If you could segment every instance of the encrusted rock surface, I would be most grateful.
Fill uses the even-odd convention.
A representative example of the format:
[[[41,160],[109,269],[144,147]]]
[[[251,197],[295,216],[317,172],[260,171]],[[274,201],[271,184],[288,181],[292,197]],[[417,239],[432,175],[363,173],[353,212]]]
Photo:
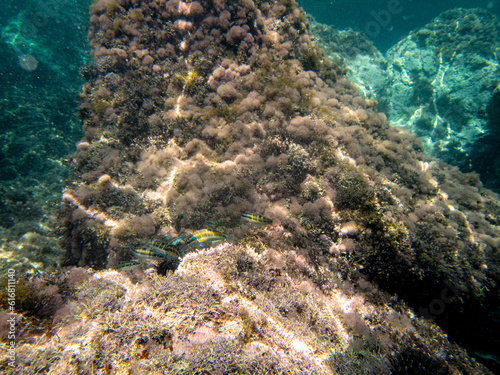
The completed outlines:
[[[341,281],[341,276],[322,266],[318,267],[294,251],[280,252],[273,250],[223,244],[216,247],[187,255],[175,273],[163,276],[138,270],[124,272],[104,271],[93,273],[79,267],[53,281],[74,297],[54,315],[52,330],[58,335],[42,335],[35,340],[25,330],[19,338],[29,342],[18,346],[18,374],[104,374],[108,373],[187,374],[391,374],[426,373],[441,374],[488,374],[488,370],[476,363],[457,344],[451,344],[441,330],[434,325],[417,317],[404,305],[367,282],[355,286]],[[21,318],[17,326],[28,326]]]
[[[176,1],[96,0],[91,7],[90,41],[96,65],[86,68],[81,111],[85,134],[73,157],[75,172],[63,197],[61,224],[64,265],[102,270],[131,259],[131,250],[166,235],[173,236],[205,227],[207,221],[224,221],[229,243],[210,250],[191,250],[174,273],[160,274],[139,271],[103,271],[88,275],[76,268],[67,275],[55,275],[38,289],[65,300],[59,319],[57,335],[23,347],[28,362],[35,361],[37,351],[49,352],[42,365],[56,373],[75,370],[85,373],[135,368],[158,373],[232,372],[277,373],[408,373],[409,369],[432,368],[435,373],[488,373],[421,316],[450,321],[452,330],[461,331],[473,313],[485,328],[498,303],[498,266],[500,206],[496,195],[482,188],[476,175],[460,173],[457,169],[424,155],[421,140],[399,128],[392,128],[373,100],[359,96],[359,91],[310,39],[306,18],[293,1]],[[275,223],[262,229],[241,222],[241,213],[263,214]],[[396,292],[408,305],[387,296]],[[434,300],[441,298],[442,308],[437,312]],[[57,344],[58,336],[67,346],[66,352]]]
[[[312,31],[330,57],[338,59],[349,72],[348,77],[360,87],[362,95],[378,99],[392,126],[397,125],[409,130],[421,138],[427,153],[466,170],[472,165],[483,171],[485,181],[496,183],[499,179],[489,176],[478,161],[473,160],[476,153],[481,152],[479,143],[484,142],[483,135],[493,130],[488,122],[488,107],[499,81],[498,61],[500,26],[498,19],[486,10],[458,8],[446,11],[425,26],[410,33],[383,55],[359,34],[352,31],[336,31],[328,26],[316,25]],[[337,43],[347,39],[352,43]]]

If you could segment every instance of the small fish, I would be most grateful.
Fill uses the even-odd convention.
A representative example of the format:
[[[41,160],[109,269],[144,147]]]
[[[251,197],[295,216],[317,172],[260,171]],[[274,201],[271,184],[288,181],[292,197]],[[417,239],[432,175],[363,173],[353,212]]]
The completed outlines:
[[[183,250],[174,245],[170,245],[172,244],[166,246],[165,251],[167,256],[169,255],[172,257],[181,259],[185,254]]]
[[[272,224],[273,222],[272,220],[268,218],[261,215],[257,215],[245,213],[243,214],[242,214],[241,218],[253,224],[260,226],[266,226]]]
[[[180,237],[176,237],[167,242],[167,246],[170,245],[179,246],[181,243],[185,238],[184,236],[178,236]],[[168,240],[169,240],[168,236],[165,236],[165,239]]]
[[[115,265],[114,269],[119,270],[124,270],[129,269],[138,265],[139,265],[139,262],[133,260],[131,261],[120,262]]]
[[[145,258],[161,259],[165,258],[165,251],[152,243],[148,243],[148,244],[139,249],[131,249],[132,252],[135,257],[140,259]]]
[[[182,244],[182,241],[186,238],[183,236],[179,236],[170,240],[167,236],[165,239],[170,241],[163,243],[161,241],[153,243],[149,243],[146,247],[147,248],[144,252],[146,257],[153,258],[158,258],[162,259],[167,257],[169,255],[178,258],[182,258],[185,254],[185,250],[184,252],[185,245]],[[151,251],[153,254],[151,255]]]
[[[226,226],[230,223],[230,219],[228,218],[225,220],[219,220],[215,221],[215,222],[210,220],[206,221],[206,225],[208,226],[211,231],[217,232],[221,234],[225,234],[226,228]]]
[[[224,234],[206,229],[202,229],[193,233],[191,238],[186,242],[186,246],[187,245],[197,242],[202,246],[205,244],[212,244],[226,239],[226,236]]]

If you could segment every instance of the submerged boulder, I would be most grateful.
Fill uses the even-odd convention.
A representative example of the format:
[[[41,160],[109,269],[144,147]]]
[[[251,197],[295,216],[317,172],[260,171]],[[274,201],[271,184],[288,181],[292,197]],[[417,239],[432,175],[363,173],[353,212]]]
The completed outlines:
[[[138,271],[119,272],[111,270],[92,273],[76,267],[61,281],[61,288],[74,290],[71,303],[60,309],[54,319],[58,335],[44,335],[31,345],[20,345],[18,350],[20,374],[32,374],[44,370],[48,373],[103,373],[194,374],[198,373],[269,374],[396,374],[419,373],[448,374],[488,374],[488,370],[476,363],[458,346],[449,342],[445,334],[435,325],[424,319],[419,319],[404,305],[366,281],[355,287],[294,251],[281,252],[271,249],[257,249],[222,243],[217,247],[188,254],[176,272],[165,277],[152,273],[147,275]],[[22,330],[20,340],[26,339],[26,331]]]
[[[481,174],[481,180],[493,189],[498,189],[499,174],[486,166],[495,147],[484,148],[484,143],[498,142],[498,134],[495,135],[494,125],[495,120],[489,110],[499,78],[497,55],[500,50],[500,23],[494,15],[484,9],[465,9],[459,8],[444,12],[427,25],[412,32],[382,55],[364,36],[351,30],[339,31],[324,25],[314,24],[313,33],[330,57],[338,62],[348,70],[348,77],[359,86],[362,95],[379,100],[379,109],[387,113],[390,124],[403,127],[421,138],[427,154],[459,167],[464,171],[474,170]]]
[[[95,64],[86,68],[80,113],[85,133],[73,156],[74,172],[64,196],[61,214],[61,246],[66,249],[63,264],[103,270],[132,259],[135,249],[168,236],[184,236],[214,223],[222,223],[229,243],[211,251],[191,248],[174,273],[152,274],[151,289],[143,297],[133,294],[119,301],[128,289],[123,274],[96,273],[96,279],[119,278],[106,309],[84,315],[107,324],[104,335],[94,323],[80,334],[96,344],[85,353],[77,351],[53,365],[66,371],[78,368],[80,355],[107,371],[114,366],[121,368],[133,357],[138,361],[154,356],[153,371],[180,363],[198,371],[221,369],[259,373],[297,373],[287,369],[298,363],[302,373],[368,372],[387,373],[392,369],[435,368],[439,372],[487,373],[425,318],[445,318],[459,324],[473,312],[488,320],[489,307],[498,301],[499,197],[482,187],[476,175],[464,173],[424,154],[422,141],[402,129],[390,126],[374,100],[359,96],[358,89],[310,38],[306,17],[293,1],[177,1],[97,0],[92,4],[89,37]],[[262,228],[240,220],[243,213],[263,214],[274,223]],[[85,289],[73,297],[84,305],[101,292]],[[150,311],[158,328],[154,332],[143,326],[144,311]],[[116,364],[111,363],[123,341],[133,346]],[[396,293],[409,304],[393,302],[385,293]],[[332,309],[338,299],[349,306],[340,312]],[[393,323],[397,325],[379,337],[374,332]],[[233,356],[224,355],[228,341],[234,345]],[[439,297],[444,305],[437,315],[434,300]],[[203,349],[211,349],[210,356],[199,357]],[[355,297],[364,292],[371,303]],[[135,280],[147,280],[139,270]],[[408,311],[413,306],[420,318]]]

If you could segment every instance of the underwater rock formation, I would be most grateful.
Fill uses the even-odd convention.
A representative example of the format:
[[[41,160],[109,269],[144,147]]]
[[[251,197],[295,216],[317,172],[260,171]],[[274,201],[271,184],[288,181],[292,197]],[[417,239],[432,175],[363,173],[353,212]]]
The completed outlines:
[[[72,294],[72,301],[56,312],[53,321],[57,335],[42,335],[34,345],[23,345],[18,348],[19,374],[47,373],[52,374],[95,374],[118,373],[177,374],[398,374],[421,373],[444,374],[489,374],[488,370],[476,363],[457,344],[451,344],[439,328],[425,320],[418,319],[404,304],[378,290],[374,284],[366,282],[355,288],[323,267],[318,267],[293,250],[283,253],[270,249],[260,250],[225,243],[213,248],[188,254],[175,273],[166,277],[134,271],[120,272],[112,271],[90,272],[78,267],[52,281],[54,285],[42,287],[56,296],[58,291]],[[26,340],[29,336],[24,329],[20,339]],[[20,319],[19,325],[25,327],[26,323]],[[0,325],[5,317],[0,312]]]
[[[164,236],[182,236],[206,227],[206,221],[225,222],[224,231],[230,243],[211,250],[190,251],[173,274],[151,276],[150,289],[142,294],[116,271],[97,273],[78,293],[68,292],[68,299],[77,301],[67,320],[83,318],[80,332],[64,332],[64,339],[89,342],[86,354],[73,345],[60,358],[56,347],[53,351],[54,369],[87,371],[83,362],[107,371],[128,361],[152,359],[149,367],[186,365],[188,369],[245,369],[254,373],[278,373],[296,365],[304,373],[332,373],[346,369],[358,373],[401,371],[427,364],[438,372],[487,373],[425,320],[404,311],[407,306],[378,296],[379,288],[406,300],[422,316],[453,321],[452,330],[465,326],[462,317],[481,316],[483,325],[498,304],[498,266],[500,206],[496,195],[483,189],[476,175],[463,173],[424,154],[421,140],[399,128],[391,127],[372,99],[359,97],[359,91],[310,39],[306,17],[292,0],[259,1],[97,0],[92,3],[89,36],[95,64],[86,68],[80,113],[85,133],[73,157],[75,171],[63,198],[61,224],[64,265],[106,269],[131,259],[132,250]],[[265,229],[239,220],[242,214],[251,212],[269,217],[275,223]],[[367,295],[368,304],[358,298],[353,307],[336,311],[335,300],[351,305],[356,294]],[[116,364],[110,361],[122,347],[120,341],[131,345]],[[238,358],[223,355],[230,340]],[[147,314],[158,328],[154,332],[143,324]],[[374,330],[379,324],[389,336],[376,336]],[[199,353],[207,348],[213,351],[204,360]],[[280,298],[280,294],[293,293],[292,299]],[[61,330],[71,327],[62,319]],[[55,282],[64,291],[65,281]],[[145,279],[138,269],[137,281]],[[27,358],[34,353],[25,346]],[[306,301],[295,304],[301,294]]]
[[[497,18],[489,12],[479,9],[455,9],[443,13],[427,26],[414,32],[386,53],[387,61],[392,65],[392,86],[389,113],[393,123],[406,127],[423,139],[431,154],[444,160],[463,159],[474,142],[487,131],[487,118],[486,109],[498,81],[497,55],[500,50],[500,24]]]
[[[390,89],[390,71],[385,57],[363,33],[351,29],[339,30],[330,25],[318,23],[313,17],[308,16],[310,23],[310,32],[314,36],[316,44],[321,47],[331,60],[335,62],[346,70],[346,75],[351,82],[355,83],[360,91],[360,95],[372,99],[377,99],[378,103],[377,108],[383,112],[387,112],[387,104],[385,98],[389,96],[388,90]]]
[[[494,15],[483,9],[459,9],[448,10],[422,28],[415,30],[390,49],[384,56],[359,34],[352,31],[336,31],[327,26],[315,25],[313,32],[330,57],[340,62],[349,72],[348,77],[359,86],[363,95],[377,99],[381,103],[380,109],[387,113],[390,124],[401,126],[422,138],[426,152],[466,171],[473,170],[481,173],[482,181],[497,189],[499,177],[493,178],[474,156],[482,142],[481,137],[491,131],[488,121],[487,107],[492,99],[494,90],[498,84],[498,70],[497,55],[500,50],[500,23]],[[343,41],[348,38],[350,43],[337,43],[339,39]],[[489,159],[484,154],[480,158]]]

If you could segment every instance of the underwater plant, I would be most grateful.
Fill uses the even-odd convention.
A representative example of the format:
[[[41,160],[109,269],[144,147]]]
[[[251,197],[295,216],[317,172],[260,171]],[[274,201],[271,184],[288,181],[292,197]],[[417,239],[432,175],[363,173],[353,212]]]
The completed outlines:
[[[294,1],[211,0],[127,1],[96,0],[92,5],[89,33],[94,65],[82,92],[82,117],[85,134],[73,156],[74,170],[60,206],[61,245],[65,250],[62,266],[93,269],[68,297],[58,316],[60,344],[55,337],[45,337],[40,341],[55,348],[41,360],[55,373],[87,372],[140,371],[151,373],[289,373],[294,374],[391,373],[392,369],[420,371],[420,362],[439,373],[489,373],[415,309],[429,305],[449,282],[456,286],[457,294],[435,319],[464,327],[464,317],[489,317],[485,302],[497,301],[499,231],[494,223],[498,215],[498,197],[482,188],[477,178],[424,155],[421,140],[403,130],[389,126],[385,115],[377,111],[376,101],[360,96],[358,89],[312,40],[304,14]],[[37,348],[25,345],[24,365],[32,363]],[[52,283],[67,288],[69,276],[63,275]],[[151,260],[155,265],[144,270],[134,264]]]

